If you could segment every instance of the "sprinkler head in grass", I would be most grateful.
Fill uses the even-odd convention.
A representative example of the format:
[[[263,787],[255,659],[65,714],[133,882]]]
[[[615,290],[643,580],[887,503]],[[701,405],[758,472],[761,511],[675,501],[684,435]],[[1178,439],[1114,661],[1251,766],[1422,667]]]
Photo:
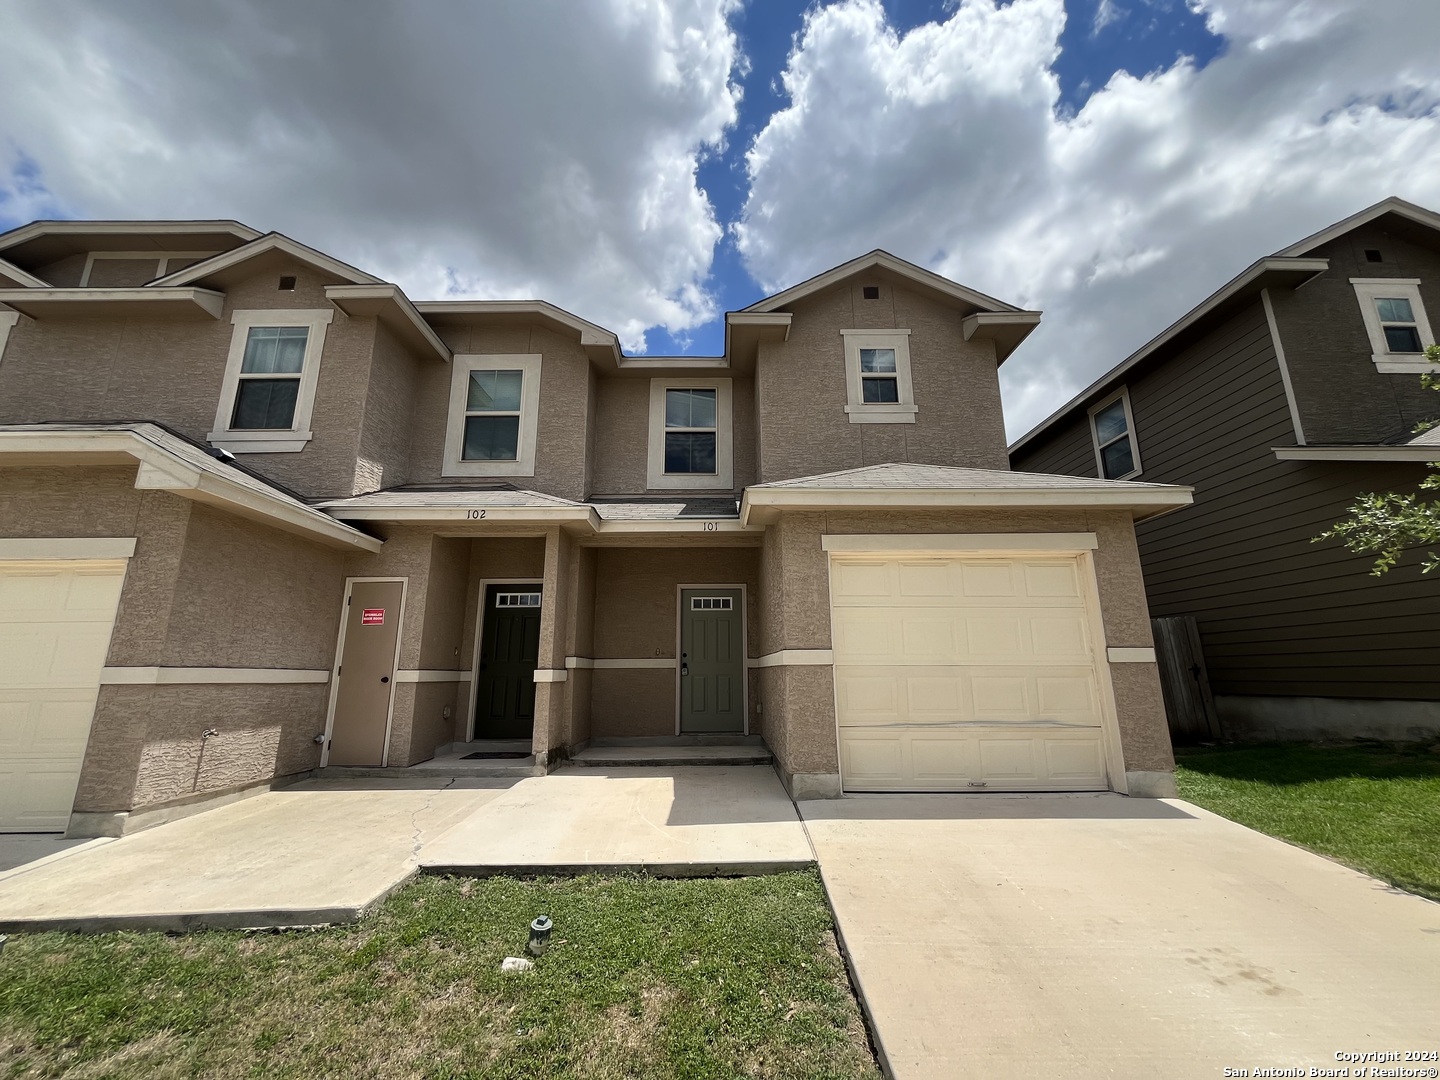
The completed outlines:
[[[540,956],[548,949],[549,941],[553,924],[551,918],[545,915],[540,915],[530,924],[529,939],[525,950],[532,956]]]

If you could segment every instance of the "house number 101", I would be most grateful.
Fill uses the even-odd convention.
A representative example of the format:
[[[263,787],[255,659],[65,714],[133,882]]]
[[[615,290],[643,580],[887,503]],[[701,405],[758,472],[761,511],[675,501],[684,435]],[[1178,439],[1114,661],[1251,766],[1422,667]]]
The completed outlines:
[[[465,511],[465,518],[471,520],[476,520],[485,518],[486,514],[486,510],[480,509],[471,509]]]

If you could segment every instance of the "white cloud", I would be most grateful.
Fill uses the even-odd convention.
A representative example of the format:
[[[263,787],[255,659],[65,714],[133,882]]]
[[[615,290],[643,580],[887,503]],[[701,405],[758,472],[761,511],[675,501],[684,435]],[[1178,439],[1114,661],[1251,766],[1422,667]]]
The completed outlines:
[[[231,0],[227,3],[135,2],[119,5],[9,0],[0,92],[0,214],[18,220],[59,211],[94,217],[236,217],[262,230],[277,229],[404,285],[413,295],[542,296],[614,329],[634,348],[651,325],[682,331],[715,315],[705,284],[720,228],[695,176],[699,156],[720,146],[736,118],[738,45],[728,21],[738,0],[610,0],[587,5],[548,0],[478,5],[452,0],[400,5],[370,0]],[[43,191],[27,181],[22,155],[38,165]]]
[[[1127,16],[1128,12],[1117,4],[1115,0],[1099,0],[1092,24],[1091,37],[1096,37],[1108,26]]]
[[[1312,4],[1259,0],[1191,0],[1229,39],[1226,50],[1201,71],[1187,61],[1141,79],[1119,72],[1072,118],[1057,114],[1058,86],[1049,72],[1065,17],[1061,0],[965,1],[943,21],[897,36],[876,0],[845,0],[810,12],[783,77],[791,102],[758,134],[747,158],[753,187],[736,239],[752,273],[768,287],[781,287],[879,245],[1004,300],[1046,309],[1046,323],[1002,370],[1009,430],[1016,437],[1252,261],[1390,194],[1440,207],[1440,67],[1433,62],[1440,10],[1431,0],[1330,0]]]

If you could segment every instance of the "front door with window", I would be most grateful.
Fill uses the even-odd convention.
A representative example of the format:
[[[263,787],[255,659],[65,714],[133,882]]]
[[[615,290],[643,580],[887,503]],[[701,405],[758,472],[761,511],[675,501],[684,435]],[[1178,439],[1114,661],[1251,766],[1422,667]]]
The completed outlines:
[[[682,589],[681,607],[680,730],[682,734],[726,733],[741,734],[745,729],[745,678],[742,622],[744,615],[740,589]]]
[[[535,707],[534,676],[537,664],[541,613],[541,587],[537,584],[491,584],[486,589],[477,685],[474,739],[527,739],[532,737]]]

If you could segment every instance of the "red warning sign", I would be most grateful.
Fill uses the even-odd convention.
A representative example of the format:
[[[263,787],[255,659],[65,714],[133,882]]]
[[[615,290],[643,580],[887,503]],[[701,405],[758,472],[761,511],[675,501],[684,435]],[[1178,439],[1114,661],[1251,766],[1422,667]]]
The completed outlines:
[[[361,625],[383,625],[385,617],[385,609],[377,608],[362,608]]]

